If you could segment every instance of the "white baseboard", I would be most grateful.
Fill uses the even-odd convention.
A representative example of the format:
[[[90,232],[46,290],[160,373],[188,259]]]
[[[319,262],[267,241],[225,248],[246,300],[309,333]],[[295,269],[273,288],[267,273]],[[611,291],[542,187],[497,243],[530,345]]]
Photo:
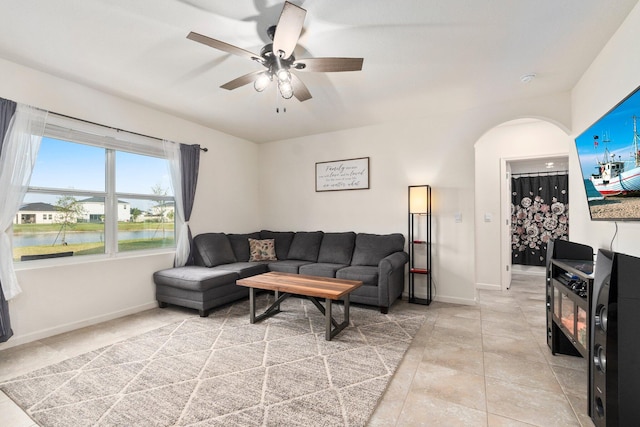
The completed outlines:
[[[476,283],[476,289],[489,290],[501,290],[501,286],[496,284],[480,283]]]
[[[157,301],[156,301],[114,312],[104,314],[90,318],[53,327],[23,335],[15,335],[5,343],[0,344],[0,350],[4,350],[9,348],[47,338],[63,333],[69,332],[78,329],[133,314],[143,311],[158,307]]]

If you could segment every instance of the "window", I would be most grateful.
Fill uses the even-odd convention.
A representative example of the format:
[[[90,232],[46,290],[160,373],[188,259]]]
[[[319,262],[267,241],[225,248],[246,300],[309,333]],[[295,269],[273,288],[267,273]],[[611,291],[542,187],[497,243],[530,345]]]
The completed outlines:
[[[14,220],[13,231],[14,261],[20,261],[22,257],[51,255],[62,252],[73,252],[74,256],[117,253],[171,247],[175,247],[174,199],[168,169],[161,142],[150,138],[82,122],[50,114],[24,203]]]

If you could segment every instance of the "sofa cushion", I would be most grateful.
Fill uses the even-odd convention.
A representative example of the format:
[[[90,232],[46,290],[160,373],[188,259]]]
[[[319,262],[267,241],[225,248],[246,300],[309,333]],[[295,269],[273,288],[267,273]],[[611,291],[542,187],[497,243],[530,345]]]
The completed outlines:
[[[260,239],[260,235],[258,231],[253,233],[241,234],[226,234],[230,242],[237,261],[240,262],[247,262],[250,257],[250,249],[248,240],[249,238],[256,239]]]
[[[281,261],[270,262],[268,265],[269,270],[271,271],[288,273],[299,274],[299,268],[304,265],[309,264],[311,262],[300,260],[283,260]]]
[[[211,267],[218,265],[237,262],[231,245],[227,236],[223,233],[204,233],[196,236],[193,241],[196,250],[194,254],[194,258],[196,265]]]
[[[336,277],[336,272],[343,268],[348,267],[348,264],[322,263],[311,263],[299,267],[299,274],[309,275],[313,276],[326,277],[332,278]]]
[[[274,239],[275,241],[276,256],[278,260],[282,260],[286,259],[290,248],[291,243],[295,234],[294,232],[277,232],[266,230],[262,230],[260,233],[260,239]]]
[[[404,237],[401,233],[396,233],[385,235],[359,233],[356,237],[354,253],[352,258],[351,265],[358,266],[377,266],[380,260],[393,253],[404,250]]]
[[[336,273],[336,278],[350,280],[358,280],[363,282],[363,286],[378,286],[378,268],[373,266],[351,266],[340,269]]]
[[[319,231],[314,232],[297,232],[293,238],[287,257],[287,259],[296,260],[301,260],[313,262],[317,262],[320,247],[323,237],[323,232]]]
[[[217,266],[212,268],[211,270],[218,271],[225,271],[237,273],[241,277],[239,278],[244,278],[268,272],[267,263],[253,262],[235,262],[237,263],[226,264]]]
[[[264,240],[249,239],[250,255],[249,262],[262,261],[269,261],[276,260],[275,242],[274,239],[262,239]]]
[[[320,248],[317,262],[321,263],[350,264],[353,253],[356,237],[356,233],[352,232],[341,232],[337,233],[324,233]]]
[[[162,286],[168,286],[181,289],[193,291],[206,291],[213,288],[230,284],[234,284],[239,277],[237,273],[229,271],[218,271],[202,266],[184,266],[157,271],[153,274],[154,284]]]

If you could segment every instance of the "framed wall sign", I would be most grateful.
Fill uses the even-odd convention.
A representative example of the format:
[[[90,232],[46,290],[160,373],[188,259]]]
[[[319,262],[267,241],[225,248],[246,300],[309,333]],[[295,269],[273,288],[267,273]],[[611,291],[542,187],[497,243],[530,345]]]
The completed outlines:
[[[316,192],[329,191],[369,189],[369,157],[362,157],[364,158],[349,159],[325,162],[318,162],[315,164],[316,170]]]

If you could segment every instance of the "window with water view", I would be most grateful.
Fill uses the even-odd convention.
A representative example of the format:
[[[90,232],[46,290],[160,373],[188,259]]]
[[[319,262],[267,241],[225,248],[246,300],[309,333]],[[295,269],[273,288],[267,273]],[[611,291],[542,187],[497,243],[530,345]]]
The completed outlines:
[[[14,218],[13,231],[14,261],[23,261],[52,257],[104,254],[171,247],[175,247],[174,230],[174,201],[166,159],[162,157],[110,148],[108,138],[103,142],[93,136],[87,138],[90,142],[82,143],[82,133],[75,132],[73,139],[48,136],[46,131],[40,147],[28,191],[21,208]]]

